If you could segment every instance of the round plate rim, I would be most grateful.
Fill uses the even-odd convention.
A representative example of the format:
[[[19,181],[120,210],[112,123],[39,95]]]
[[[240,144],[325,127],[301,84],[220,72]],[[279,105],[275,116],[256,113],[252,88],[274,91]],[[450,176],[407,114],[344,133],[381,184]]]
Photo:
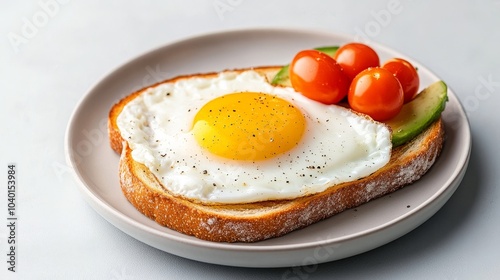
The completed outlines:
[[[269,252],[297,250],[335,244],[373,234],[395,224],[399,223],[416,215],[448,190],[450,196],[458,186],[467,167],[471,146],[471,140],[470,129],[467,117],[460,102],[449,86],[449,96],[458,104],[458,116],[465,126],[467,151],[461,155],[459,164],[460,168],[456,168],[443,187],[422,204],[396,219],[368,230],[333,240],[320,240],[312,242],[290,245],[284,244],[280,245],[252,246],[247,246],[243,243],[218,243],[181,237],[169,234],[147,226],[131,218],[114,208],[101,198],[85,184],[71,153],[72,127],[83,105],[91,96],[93,91],[102,83],[113,74],[145,56],[176,44],[185,43],[215,36],[231,36],[232,34],[269,32],[274,33],[287,33],[315,35],[340,38],[346,41],[353,40],[352,36],[335,32],[336,33],[315,30],[279,28],[255,28],[251,29],[237,29],[219,32],[214,32],[197,35],[167,43],[138,55],[105,74],[88,90],[77,104],[71,116],[66,129],[65,140],[65,153],[66,161],[71,167],[80,189],[95,210],[113,224],[123,230],[123,225],[119,226],[120,222],[153,235],[167,238],[175,242],[179,242],[187,245],[212,249],[247,252]],[[394,53],[400,53],[376,42],[369,42],[379,48]],[[113,216],[120,221],[110,221],[109,215]],[[434,73],[428,70],[435,80],[439,79]]]

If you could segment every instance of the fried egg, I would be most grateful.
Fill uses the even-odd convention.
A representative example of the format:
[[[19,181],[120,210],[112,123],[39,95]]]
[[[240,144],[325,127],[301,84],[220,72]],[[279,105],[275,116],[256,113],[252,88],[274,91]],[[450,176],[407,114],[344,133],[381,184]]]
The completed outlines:
[[[390,130],[384,125],[341,106],[327,105],[311,100],[290,88],[273,86],[257,71],[250,70],[242,72],[227,71],[211,77],[191,77],[149,88],[127,104],[116,120],[122,136],[129,144],[134,160],[145,165],[152,172],[165,188],[175,195],[199,202],[230,204],[295,198],[321,192],[334,185],[368,176],[385,165],[389,161],[392,147]]]

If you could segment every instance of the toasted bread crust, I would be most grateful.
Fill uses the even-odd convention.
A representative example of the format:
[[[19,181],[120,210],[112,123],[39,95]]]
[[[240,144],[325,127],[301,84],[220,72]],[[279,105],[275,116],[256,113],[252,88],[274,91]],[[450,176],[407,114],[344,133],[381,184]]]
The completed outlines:
[[[392,192],[416,181],[428,171],[439,155],[444,141],[444,130],[443,123],[440,118],[414,139],[408,143],[393,149],[390,161],[386,166],[369,176],[355,181],[333,186],[322,192],[305,197],[288,200],[259,202],[242,204],[212,205],[203,205],[178,197],[166,190],[145,166],[134,161],[131,155],[131,150],[121,136],[116,123],[116,118],[127,103],[143,91],[140,90],[124,98],[111,109],[109,117],[109,135],[111,147],[121,155],[119,168],[121,189],[126,197],[140,212],[164,226],[201,239],[220,242],[253,242],[283,235],[297,229],[302,228],[350,208],[358,206],[371,200]],[[280,69],[275,67],[253,69],[271,75]],[[187,78],[183,76],[169,81]],[[215,72],[203,76],[217,75]]]

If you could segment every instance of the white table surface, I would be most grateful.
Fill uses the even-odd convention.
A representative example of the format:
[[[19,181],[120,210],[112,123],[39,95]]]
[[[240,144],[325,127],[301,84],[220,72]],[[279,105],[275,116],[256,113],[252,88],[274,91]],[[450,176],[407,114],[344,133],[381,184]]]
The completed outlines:
[[[1,168],[4,172],[0,197],[0,209],[3,222],[0,228],[0,279],[330,279],[334,278],[347,279],[500,279],[500,246],[500,193],[498,107],[500,103],[500,0],[470,1],[424,1],[396,0],[360,1],[324,1],[312,4],[301,1],[198,0],[194,1],[121,1],[42,0],[38,1],[3,1],[0,13],[0,48]],[[427,222],[405,236],[375,250],[353,257],[320,265],[306,273],[287,273],[291,268],[257,269],[228,267],[197,262],[171,255],[139,242],[108,223],[84,201],[65,162],[64,135],[71,113],[86,91],[105,74],[135,56],[164,44],[204,33],[254,27],[287,27],[358,35],[362,32],[371,39],[404,53],[425,65],[443,79],[459,97],[469,117],[473,142],[469,167],[461,185],[445,206]],[[7,270],[8,237],[7,218],[7,166],[10,162],[17,164],[17,261],[15,274]],[[384,18],[391,6],[396,5],[397,11]]]

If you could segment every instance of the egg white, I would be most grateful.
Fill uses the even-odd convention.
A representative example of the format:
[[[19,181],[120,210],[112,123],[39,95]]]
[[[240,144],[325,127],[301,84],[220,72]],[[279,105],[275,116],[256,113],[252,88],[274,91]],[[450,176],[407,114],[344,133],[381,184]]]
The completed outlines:
[[[343,107],[318,103],[303,96],[291,88],[275,87],[269,84],[264,77],[254,71],[250,70],[241,73],[231,72],[224,72],[213,78],[191,78],[150,88],[126,105],[116,121],[123,138],[127,140],[132,150],[133,159],[147,166],[166,188],[174,194],[205,203],[243,203],[279,199],[290,199],[323,191],[333,185],[358,179],[369,175],[385,165],[389,160],[392,147],[389,129],[384,125],[361,116]],[[251,162],[226,159],[214,155],[200,147],[190,131],[195,114],[207,102],[221,95],[244,91],[261,92],[275,95],[288,101],[301,110],[306,120],[306,129],[300,143],[295,147],[287,152],[267,160]]]

